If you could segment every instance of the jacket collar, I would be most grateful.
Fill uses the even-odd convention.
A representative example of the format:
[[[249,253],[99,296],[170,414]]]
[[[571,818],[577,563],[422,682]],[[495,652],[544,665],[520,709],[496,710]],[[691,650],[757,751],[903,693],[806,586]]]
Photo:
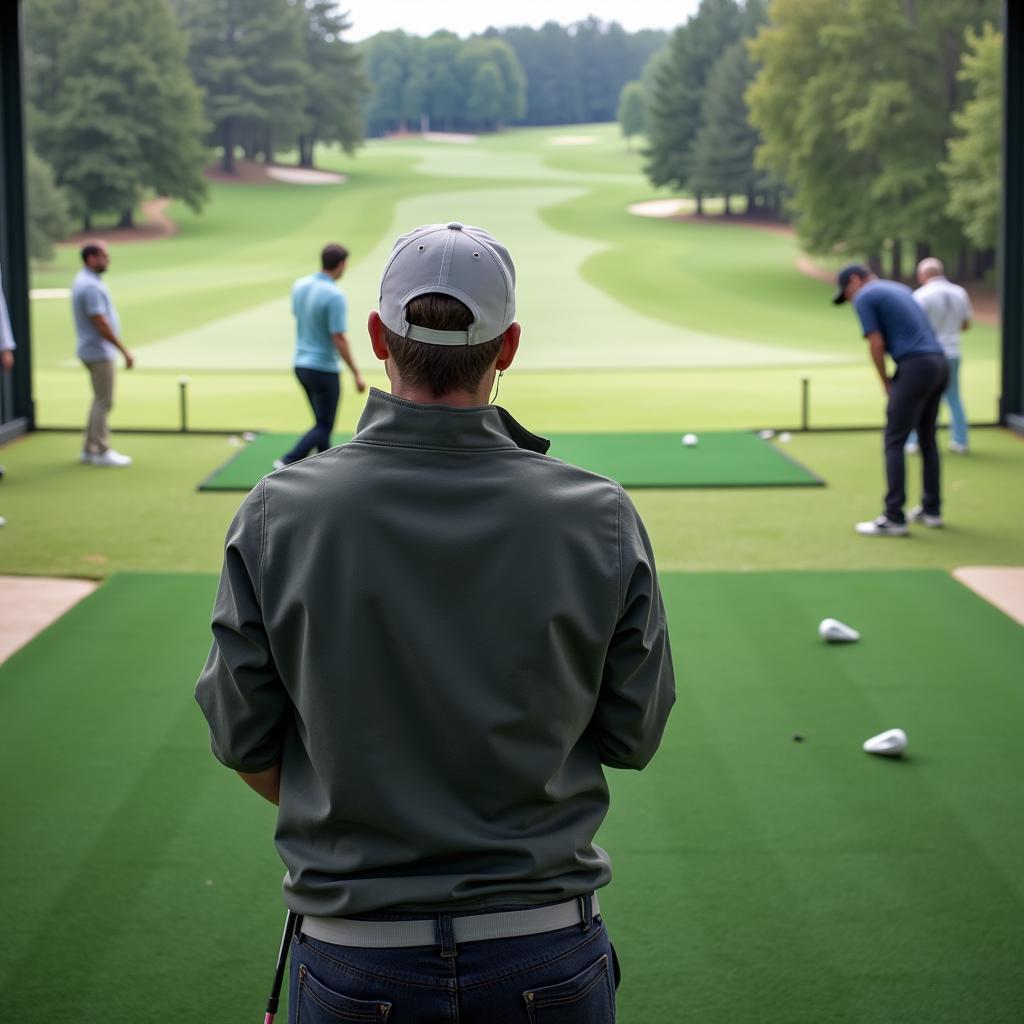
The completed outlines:
[[[353,442],[361,442],[435,448],[474,449],[518,448],[545,454],[551,442],[526,430],[503,408],[493,405],[466,408],[441,405],[416,404],[371,387]]]

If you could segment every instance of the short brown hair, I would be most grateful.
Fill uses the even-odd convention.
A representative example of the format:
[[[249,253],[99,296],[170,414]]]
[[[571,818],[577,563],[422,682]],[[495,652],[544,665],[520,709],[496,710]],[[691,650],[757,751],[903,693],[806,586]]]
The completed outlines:
[[[501,337],[473,345],[446,346],[404,338],[382,324],[389,351],[403,383],[416,388],[429,388],[435,398],[455,391],[476,392],[487,370],[495,363],[501,347]],[[436,293],[429,293],[413,298],[405,309],[408,323],[436,330],[467,330],[473,321],[473,314],[465,304],[450,296]]]
[[[344,246],[334,243],[330,243],[323,248],[321,252],[321,261],[322,269],[326,271],[332,271],[347,260],[349,252]]]

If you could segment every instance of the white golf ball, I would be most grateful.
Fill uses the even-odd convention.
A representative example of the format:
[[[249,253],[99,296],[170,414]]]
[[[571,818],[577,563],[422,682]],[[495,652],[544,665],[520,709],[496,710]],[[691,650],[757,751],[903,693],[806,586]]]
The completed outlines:
[[[696,446],[698,443],[698,435],[691,433],[683,434],[682,441],[682,445],[689,447]]]
[[[779,435],[779,441],[783,443],[789,443],[791,440],[791,434],[788,432],[784,432]]]

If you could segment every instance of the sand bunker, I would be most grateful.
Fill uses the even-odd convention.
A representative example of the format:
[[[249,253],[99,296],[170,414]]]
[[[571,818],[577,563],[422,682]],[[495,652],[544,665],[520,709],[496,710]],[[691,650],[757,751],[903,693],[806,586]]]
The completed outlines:
[[[272,166],[266,169],[266,174],[271,178],[285,183],[299,185],[332,185],[344,183],[348,178],[344,175],[330,172],[304,168],[296,168]]]
[[[592,145],[599,141],[597,137],[586,135],[563,135],[549,138],[549,143],[553,145],[566,146],[573,146]]]
[[[428,132],[421,133],[421,138],[427,141],[454,144],[471,144],[477,142],[477,137],[472,134],[448,132]]]
[[[664,199],[662,200],[653,200],[631,204],[627,208],[628,212],[637,216],[664,218],[673,216],[694,205],[692,200],[678,199]]]

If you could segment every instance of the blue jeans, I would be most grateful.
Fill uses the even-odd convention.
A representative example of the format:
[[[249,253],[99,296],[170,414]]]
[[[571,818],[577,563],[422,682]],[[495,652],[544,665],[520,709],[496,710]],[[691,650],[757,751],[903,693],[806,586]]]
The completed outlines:
[[[340,374],[299,367],[295,367],[295,373],[306,394],[315,419],[315,425],[302,436],[291,450],[282,456],[282,461],[287,464],[301,460],[312,451],[323,452],[331,447],[330,435],[333,429],[340,397]]]
[[[949,369],[949,382],[943,396],[950,410],[951,441],[966,447],[968,443],[968,424],[966,414],[959,394],[959,381],[960,357],[947,358]],[[913,431],[908,438],[908,444],[918,444],[917,432]]]
[[[329,944],[300,934],[292,943],[289,1024],[334,1024],[339,1021],[384,1022],[391,1024],[614,1024],[617,975],[615,956],[601,918],[596,916],[586,930],[580,925],[538,935],[467,942],[443,950],[441,945],[400,948],[368,949]]]

